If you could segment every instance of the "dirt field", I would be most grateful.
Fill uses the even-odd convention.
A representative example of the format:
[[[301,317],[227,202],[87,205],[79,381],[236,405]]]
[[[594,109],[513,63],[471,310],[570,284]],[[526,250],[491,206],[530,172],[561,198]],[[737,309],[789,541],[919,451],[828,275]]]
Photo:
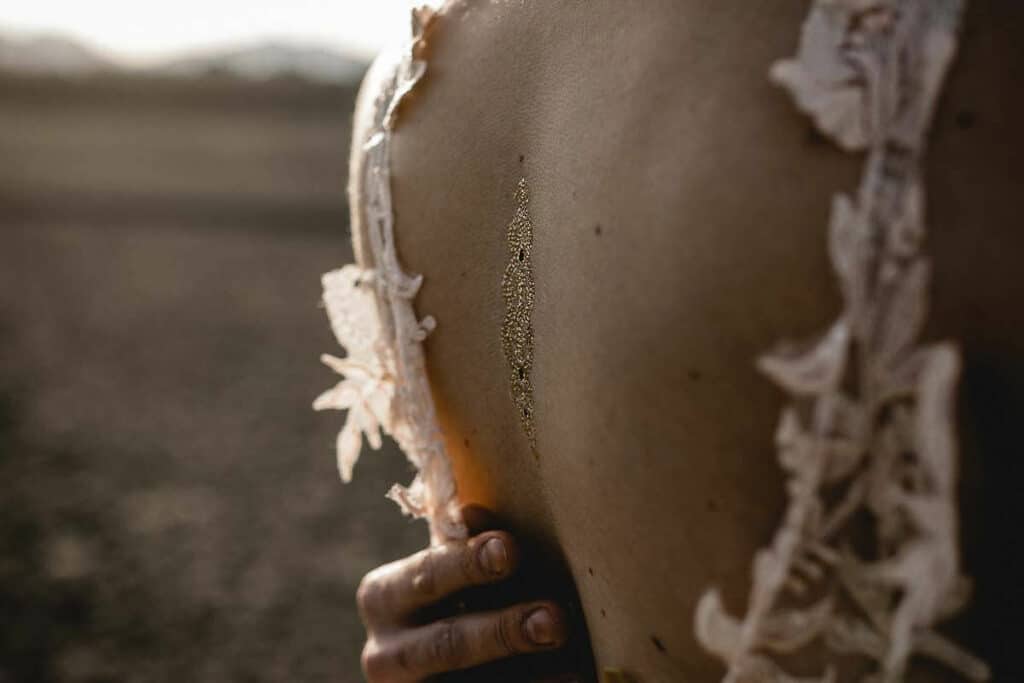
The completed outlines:
[[[342,414],[313,414],[310,401],[335,380],[316,358],[336,347],[318,303],[320,273],[349,260],[343,187],[352,90],[288,82],[259,86],[220,81],[181,83],[116,80],[82,82],[0,81],[0,524],[0,682],[92,681],[357,681],[361,631],[351,600],[362,573],[425,542],[425,528],[402,518],[382,496],[392,481],[409,479],[409,470],[393,447],[365,458],[348,488],[338,481],[331,449]]]

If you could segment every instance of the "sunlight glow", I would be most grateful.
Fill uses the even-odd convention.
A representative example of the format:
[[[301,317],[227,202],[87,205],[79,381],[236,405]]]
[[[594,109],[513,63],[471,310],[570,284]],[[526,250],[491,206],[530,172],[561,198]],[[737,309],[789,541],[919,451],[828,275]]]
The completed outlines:
[[[128,64],[143,65],[165,58],[204,49],[269,40],[313,43],[363,57],[370,57],[405,31],[410,0],[175,0],[171,2],[140,2],[132,0],[29,0],[24,2],[7,2],[0,6],[0,30],[68,35]]]

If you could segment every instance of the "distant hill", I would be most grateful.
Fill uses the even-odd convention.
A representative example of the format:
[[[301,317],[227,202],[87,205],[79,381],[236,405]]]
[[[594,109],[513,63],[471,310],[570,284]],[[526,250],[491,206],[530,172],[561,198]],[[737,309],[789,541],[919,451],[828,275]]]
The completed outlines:
[[[41,35],[24,37],[5,35],[0,35],[0,70],[4,71],[28,74],[48,74],[70,76],[80,76],[115,70],[115,64],[76,41],[58,36]]]
[[[365,62],[353,59],[335,51],[319,47],[309,47],[270,42],[242,48],[189,56],[170,61],[153,69],[155,73],[177,76],[229,75],[256,80],[284,77],[297,77],[317,81],[337,83],[354,83],[361,78],[367,67]]]
[[[72,39],[56,36],[23,37],[0,34],[0,71],[33,75],[84,76],[121,71],[139,74],[185,78],[215,76],[224,76],[252,80],[262,80],[278,78],[296,78],[319,82],[346,84],[358,83],[368,65],[364,62],[347,56],[340,52],[321,47],[297,45],[280,42],[270,42],[230,49],[214,50],[173,59],[149,68],[141,69],[124,67]]]

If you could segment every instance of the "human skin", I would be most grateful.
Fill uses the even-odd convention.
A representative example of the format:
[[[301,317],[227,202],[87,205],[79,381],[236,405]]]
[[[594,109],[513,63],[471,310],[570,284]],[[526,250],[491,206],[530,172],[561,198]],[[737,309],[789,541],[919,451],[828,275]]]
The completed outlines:
[[[536,600],[499,609],[446,615],[438,620],[425,615],[448,598],[508,580],[516,571],[519,561],[518,548],[513,538],[504,531],[486,531],[463,541],[455,541],[429,548],[376,569],[364,577],[357,592],[357,604],[369,635],[360,660],[368,683],[413,683],[438,674],[475,667],[506,658],[554,650],[565,644],[567,623],[562,608],[553,602]],[[470,529],[478,528],[482,510],[471,508],[463,514]]]
[[[825,329],[841,308],[824,241],[832,196],[856,188],[863,160],[824,141],[766,75],[772,61],[793,54],[809,3],[687,0],[520,2],[450,2],[427,36],[428,75],[403,107],[393,143],[393,185],[398,253],[408,271],[426,276],[415,306],[440,322],[425,344],[428,371],[463,501],[483,504],[500,514],[525,552],[560,558],[578,590],[597,666],[626,669],[638,681],[718,681],[723,668],[694,641],[692,619],[700,593],[716,585],[735,614],[746,604],[751,557],[772,538],[786,500],[771,438],[785,397],[756,372],[752,360],[784,338],[806,338]],[[1013,448],[1024,402],[1024,280],[1018,270],[1024,243],[1017,204],[1023,187],[1020,122],[1024,121],[1024,4],[1010,0],[974,0],[969,7],[958,57],[937,112],[927,161],[929,252],[933,260],[933,307],[926,339],[957,339],[966,360],[960,404],[962,541],[967,572],[978,581],[974,605],[952,625],[958,639],[993,662],[997,680],[1015,679],[1014,633],[998,626],[1020,620],[1019,551],[1007,549],[1006,520],[1024,518],[1015,488],[1024,479]],[[536,288],[534,379],[539,458],[534,457],[511,404],[501,338],[505,229],[514,212],[513,192],[523,176],[530,182]],[[911,681],[958,680],[940,668],[917,667]],[[365,100],[355,115],[356,141],[368,125]]]

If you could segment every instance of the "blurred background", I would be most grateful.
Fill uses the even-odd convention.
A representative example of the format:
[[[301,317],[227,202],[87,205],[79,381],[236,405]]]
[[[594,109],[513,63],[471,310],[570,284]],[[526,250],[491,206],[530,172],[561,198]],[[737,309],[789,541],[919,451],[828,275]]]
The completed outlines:
[[[405,29],[406,0],[180,1],[162,6],[118,0],[33,0],[0,9],[0,683],[63,681],[358,681],[362,632],[353,604],[354,588],[365,571],[426,543],[425,526],[405,520],[383,496],[392,481],[412,478],[403,458],[392,446],[361,461],[354,484],[340,485],[332,445],[343,415],[312,413],[311,400],[336,380],[316,359],[321,352],[339,353],[319,304],[319,274],[351,260],[345,193],[349,130],[355,89],[373,53]]]

